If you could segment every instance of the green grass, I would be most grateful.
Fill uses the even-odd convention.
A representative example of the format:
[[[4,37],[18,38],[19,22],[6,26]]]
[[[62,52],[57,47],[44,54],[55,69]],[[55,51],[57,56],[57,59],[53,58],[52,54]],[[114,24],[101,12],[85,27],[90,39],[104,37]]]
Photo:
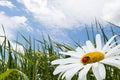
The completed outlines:
[[[13,46],[12,46],[10,41],[7,39],[6,35],[2,35],[0,35],[0,38],[3,38],[4,40],[0,45],[0,57],[1,55],[0,62],[0,80],[57,80],[57,79],[59,75],[53,75],[53,72],[56,66],[51,65],[51,61],[56,60],[54,59],[58,59],[61,57],[67,57],[69,56],[64,56],[59,54],[59,51],[63,51],[74,50],[74,47],[78,46],[82,46],[80,44],[74,41],[74,46],[71,46],[67,44],[56,42],[51,40],[50,36],[49,35],[47,39],[43,36],[42,40],[35,39],[31,37],[26,37],[26,36],[21,34],[23,41],[24,42],[20,42],[19,39],[20,36],[17,36],[17,39],[15,40],[16,44],[16,49],[13,49]],[[106,75],[106,80],[120,80],[120,70],[114,67],[108,65],[104,66],[106,67],[107,74]],[[102,34],[104,43],[106,43],[108,39],[108,38],[104,29],[100,23],[96,22],[96,27],[93,28],[93,25],[91,25],[92,35],[92,42],[95,43],[95,32],[97,29],[97,33],[101,33]],[[96,80],[94,76],[91,74],[93,74],[90,70],[87,76],[88,80]],[[18,45],[21,45],[24,49],[23,53],[18,51],[17,49]],[[91,38],[88,31],[88,28],[86,28],[86,36],[89,40]],[[110,28],[113,36],[114,35],[115,35],[114,29],[111,26]],[[77,80],[77,76],[79,75],[75,75],[72,80]],[[5,34],[5,31],[3,27],[4,34]],[[117,40],[116,38],[115,41]],[[117,43],[116,44],[117,46]]]

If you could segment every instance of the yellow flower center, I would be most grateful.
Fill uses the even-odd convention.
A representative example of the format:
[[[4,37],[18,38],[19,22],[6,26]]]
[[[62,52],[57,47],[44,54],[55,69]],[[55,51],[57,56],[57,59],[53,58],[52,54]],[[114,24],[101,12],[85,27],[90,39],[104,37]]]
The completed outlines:
[[[96,52],[98,51],[94,52],[91,52],[87,53],[84,55],[83,56],[81,59],[81,62],[84,64],[92,63],[97,62],[103,59],[104,59],[104,54],[101,52]]]

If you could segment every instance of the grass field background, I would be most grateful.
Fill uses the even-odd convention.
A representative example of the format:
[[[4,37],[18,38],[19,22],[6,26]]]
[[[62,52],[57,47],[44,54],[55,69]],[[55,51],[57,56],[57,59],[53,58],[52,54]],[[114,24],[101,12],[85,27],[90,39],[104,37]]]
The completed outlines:
[[[56,66],[51,65],[51,61],[61,58],[70,57],[59,54],[59,51],[63,51],[74,50],[76,46],[80,46],[82,45],[77,42],[74,42],[74,45],[64,43],[60,43],[55,41],[51,39],[49,35],[48,36],[47,38],[43,35],[41,40],[33,38],[33,37],[20,34],[22,36],[17,36],[17,39],[14,40],[15,44],[16,42],[16,46],[15,50],[8,39],[5,34],[6,34],[4,29],[3,27],[4,35],[1,35],[0,33],[0,38],[4,39],[3,40],[1,44],[0,42],[0,80],[57,80],[57,79],[59,75],[53,75],[53,72]],[[103,42],[103,44],[107,42],[108,40],[107,32],[105,32],[104,28],[101,24],[97,23],[96,23],[95,27],[91,26],[92,34],[92,36],[90,36],[89,33],[87,26],[86,29],[86,37],[91,40],[91,38],[90,37],[92,37],[92,42],[95,44],[95,37],[96,33],[97,33],[101,34]],[[106,76],[106,80],[120,80],[120,70],[113,66],[105,65],[107,73]],[[111,34],[111,38],[113,35],[120,35],[120,32],[118,33],[115,32],[114,27],[111,26],[114,24],[110,24],[109,27],[109,31]],[[90,80],[96,80],[91,70],[90,70],[88,74],[87,75],[87,79]],[[18,45],[22,46],[24,50],[24,51],[21,52],[17,50],[17,47]],[[76,74],[73,79],[73,80],[77,80],[77,76],[79,76]],[[118,36],[114,41],[120,40],[120,37]],[[22,37],[23,42],[19,41],[19,37]],[[120,29],[120,28],[116,26],[116,28]],[[115,44],[118,45],[119,43],[119,42]]]

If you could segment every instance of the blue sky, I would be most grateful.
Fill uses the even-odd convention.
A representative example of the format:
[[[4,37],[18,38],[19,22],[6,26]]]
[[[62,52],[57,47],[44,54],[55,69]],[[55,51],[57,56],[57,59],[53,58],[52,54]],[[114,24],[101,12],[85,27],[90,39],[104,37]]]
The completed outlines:
[[[120,4],[119,6],[120,0],[0,0],[0,24],[4,25],[8,38],[12,41],[12,40],[16,39],[16,36],[19,32],[27,36],[31,35],[32,36],[39,39],[42,37],[40,37],[42,33],[45,35],[49,34],[53,40],[61,42],[70,43],[71,43],[74,41],[72,40],[80,42],[82,45],[87,39],[85,29],[85,25],[87,25],[88,30],[91,36],[91,29],[90,27],[91,23],[95,24],[95,18],[103,25],[106,32],[109,37],[111,36],[111,32],[109,32],[110,27],[109,26],[105,21],[108,21],[113,23],[116,25],[120,26],[120,17],[119,19],[120,13]],[[115,32],[119,34],[120,32],[119,28],[113,27],[115,31]],[[2,29],[0,27],[0,33],[2,36],[3,32]],[[96,33],[96,29],[94,29],[95,31]]]

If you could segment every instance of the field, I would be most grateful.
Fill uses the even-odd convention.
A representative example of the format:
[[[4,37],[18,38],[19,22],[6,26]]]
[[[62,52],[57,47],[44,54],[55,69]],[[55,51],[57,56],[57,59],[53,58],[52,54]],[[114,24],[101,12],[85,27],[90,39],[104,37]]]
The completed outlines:
[[[33,38],[30,35],[29,37],[25,35],[19,34],[22,36],[17,36],[17,38],[13,41],[17,44],[16,45],[14,49],[11,43],[6,36],[4,28],[3,29],[5,35],[0,35],[0,38],[3,39],[2,43],[0,43],[0,80],[57,80],[57,79],[59,75],[53,75],[53,72],[56,67],[57,66],[52,65],[51,62],[52,61],[56,59],[70,57],[59,54],[59,51],[63,51],[74,50],[76,46],[80,46],[82,45],[77,42],[72,42],[75,44],[73,45],[62,43],[57,42],[51,39],[49,35],[48,36],[47,38],[43,35],[41,40]],[[95,35],[96,33],[100,33],[103,37],[102,38],[104,43],[106,43],[108,40],[109,39],[106,32],[105,32],[104,28],[101,24],[97,23],[96,22],[96,27],[93,28],[91,25],[92,37],[92,39],[90,38],[91,36],[89,36],[88,28],[86,26],[86,37],[91,40],[95,45]],[[107,73],[106,76],[106,80],[120,80],[120,70],[113,66],[105,65]],[[116,33],[114,30],[114,26],[113,28],[111,23],[108,31],[111,33],[111,36],[116,35],[120,35],[120,33]],[[87,79],[90,80],[96,80],[91,70],[90,70],[87,75]],[[23,51],[21,51],[17,50],[18,45],[23,47]],[[72,80],[77,80],[78,75],[75,75]],[[120,39],[120,36],[114,40],[115,41],[116,41]],[[22,37],[22,43],[20,40],[19,42],[19,37]],[[116,26],[116,28],[120,29],[120,28]],[[115,44],[118,45],[119,43],[119,42]]]

